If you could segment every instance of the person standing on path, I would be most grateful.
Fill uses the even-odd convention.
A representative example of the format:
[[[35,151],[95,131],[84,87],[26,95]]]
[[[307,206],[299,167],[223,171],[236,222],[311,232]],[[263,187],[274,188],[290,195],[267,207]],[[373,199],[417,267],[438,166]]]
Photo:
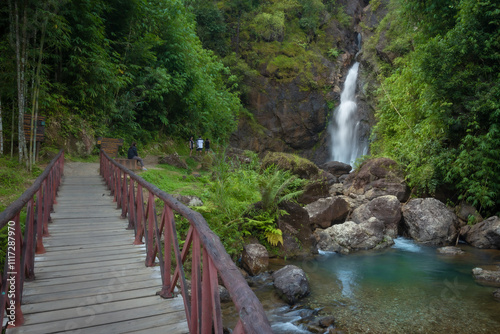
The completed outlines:
[[[138,161],[141,166],[142,170],[147,170],[144,166],[144,164],[142,158],[139,157],[138,154],[136,146],[136,142],[132,142],[132,143],[129,149],[128,150],[128,159],[133,159]]]
[[[194,140],[193,136],[191,136],[189,141],[190,155],[191,156],[192,156],[192,152],[194,148]]]
[[[204,144],[205,148],[205,154],[207,154],[210,150],[210,141],[207,137],[207,140],[206,138]]]
[[[199,136],[199,138],[197,140],[197,147],[198,155],[201,155],[203,148],[204,142],[201,136]]]

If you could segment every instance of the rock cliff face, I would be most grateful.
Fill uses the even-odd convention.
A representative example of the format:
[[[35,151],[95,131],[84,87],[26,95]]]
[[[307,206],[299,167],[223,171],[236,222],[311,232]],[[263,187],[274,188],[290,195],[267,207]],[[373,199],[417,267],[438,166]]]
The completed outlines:
[[[317,50],[317,56],[326,72],[311,66],[312,78],[316,85],[310,83],[304,88],[304,78],[300,75],[290,80],[278,80],[272,76],[263,68],[258,77],[247,83],[252,89],[248,95],[246,108],[251,112],[253,117],[245,116],[240,119],[238,130],[233,134],[231,142],[233,146],[262,153],[268,151],[294,152],[319,164],[330,160],[329,135],[328,129],[333,115],[340,102],[340,95],[348,70],[355,61],[355,55],[360,51],[358,47],[358,34],[361,30],[360,23],[365,17],[372,27],[383,15],[366,15],[365,11],[368,1],[359,0],[353,1],[341,1],[346,13],[351,17],[351,24],[347,29],[332,18],[327,23],[326,33],[336,37],[337,45],[331,45],[342,52],[334,61],[326,56],[328,50]],[[363,80],[358,80],[357,96],[359,124],[363,130],[362,140],[367,140],[374,121],[373,109],[365,96]],[[363,72],[363,64],[359,70]]]

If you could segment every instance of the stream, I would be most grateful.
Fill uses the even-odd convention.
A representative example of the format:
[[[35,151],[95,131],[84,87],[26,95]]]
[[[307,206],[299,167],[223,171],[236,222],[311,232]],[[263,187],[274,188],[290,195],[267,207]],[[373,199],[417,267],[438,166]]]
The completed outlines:
[[[399,237],[395,241],[395,245],[383,251],[368,251],[345,255],[333,253],[323,253],[313,259],[300,261],[271,260],[270,270],[276,270],[287,264],[295,264],[307,273],[311,287],[311,295],[292,308],[283,303],[273,291],[272,281],[264,276],[253,278],[255,282],[250,284],[261,301],[268,315],[275,333],[310,333],[304,319],[316,314],[320,316],[331,315],[335,317],[335,329],[341,333],[500,333],[500,303],[493,299],[492,294],[496,288],[481,286],[474,282],[471,271],[474,267],[500,265],[500,250],[482,250],[464,245],[459,245],[467,254],[458,256],[440,255],[436,253],[436,248],[415,243],[411,240]]]

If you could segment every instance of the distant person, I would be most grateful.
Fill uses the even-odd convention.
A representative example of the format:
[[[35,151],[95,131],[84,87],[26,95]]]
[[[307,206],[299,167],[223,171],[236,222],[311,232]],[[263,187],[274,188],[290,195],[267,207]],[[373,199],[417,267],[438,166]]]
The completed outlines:
[[[194,148],[194,140],[193,136],[191,136],[189,141],[190,155],[191,156],[192,156],[192,152]]]
[[[139,157],[138,154],[136,146],[136,142],[132,142],[132,143],[129,149],[128,150],[128,159],[133,159],[138,161],[141,166],[142,170],[147,170],[144,166],[144,164],[142,158]]]
[[[205,153],[208,153],[210,150],[210,141],[207,137],[207,140],[206,138],[204,144],[205,148]]]
[[[201,154],[203,150],[204,141],[201,137],[200,135],[199,138],[197,140],[197,147],[198,155],[202,155]]]

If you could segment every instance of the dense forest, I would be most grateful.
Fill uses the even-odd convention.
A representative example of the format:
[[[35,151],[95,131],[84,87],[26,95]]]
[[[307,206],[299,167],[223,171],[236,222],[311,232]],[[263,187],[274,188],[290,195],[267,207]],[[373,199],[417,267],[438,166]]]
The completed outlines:
[[[171,136],[187,136],[194,133],[205,133],[216,138],[225,138],[234,128],[235,118],[241,107],[237,94],[231,89],[236,83],[230,73],[210,51],[203,48],[196,34],[194,17],[182,1],[97,0],[85,1],[50,0],[44,1],[9,1],[1,3],[0,39],[1,56],[0,65],[0,98],[2,102],[3,138],[6,144],[18,129],[8,125],[22,121],[23,113],[36,113],[47,116],[48,128],[52,128],[55,135],[47,139],[57,144],[57,137],[77,135],[83,130],[91,137],[106,135],[147,142],[157,139],[160,134]],[[25,154],[22,141],[18,151],[21,157]]]
[[[381,12],[380,21],[372,25],[347,10],[351,2],[340,0],[155,0],[151,1],[131,0],[8,0],[0,3],[0,108],[1,154],[7,154],[10,148],[15,148],[20,160],[27,159],[30,149],[19,128],[24,113],[47,116],[47,145],[59,146],[62,138],[84,134],[90,138],[106,135],[148,143],[167,137],[186,138],[190,135],[202,134],[224,141],[237,129],[238,118],[245,117],[252,122],[252,110],[248,107],[252,89],[252,79],[264,75],[279,84],[299,78],[300,91],[331,91],[330,83],[316,79],[330,62],[340,61],[347,47],[341,36],[329,35],[328,22],[334,22],[341,31],[364,32],[371,37],[365,40],[361,57],[365,81],[363,94],[369,97],[377,120],[371,136],[371,155],[390,157],[406,168],[408,182],[415,193],[432,195],[443,191],[450,200],[467,200],[486,215],[498,214],[500,207],[500,3],[492,0],[384,0],[358,1],[365,9],[363,15]],[[326,99],[326,109],[331,113],[338,101]]]

